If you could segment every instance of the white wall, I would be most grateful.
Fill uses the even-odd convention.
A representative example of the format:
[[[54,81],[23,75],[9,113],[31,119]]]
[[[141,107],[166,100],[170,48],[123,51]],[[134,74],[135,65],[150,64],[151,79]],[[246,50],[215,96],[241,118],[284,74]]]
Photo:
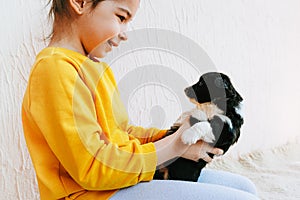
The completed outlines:
[[[135,20],[130,26],[131,30],[150,27],[171,30],[190,38],[196,43],[203,48],[219,70],[228,74],[245,99],[245,123],[240,141],[231,151],[232,155],[249,152],[254,150],[268,148],[299,139],[300,130],[298,113],[300,109],[300,85],[298,81],[298,75],[300,64],[299,54],[300,50],[300,14],[297,10],[300,6],[300,1],[296,0],[213,0],[191,0],[187,1],[177,0],[143,0]],[[1,199],[38,199],[37,187],[30,158],[27,151],[22,131],[20,114],[22,97],[27,81],[30,68],[35,56],[46,44],[42,39],[46,36],[49,31],[45,18],[47,10],[42,7],[46,4],[39,1],[7,1],[1,0],[2,10],[0,15],[1,19],[1,26],[0,39],[1,43],[0,56],[0,111],[0,188],[2,192]],[[160,52],[139,52],[138,55],[130,55],[112,66],[118,81],[122,79],[128,72],[125,67],[129,66],[141,66],[146,58],[146,64],[156,63],[174,67],[180,72],[187,73],[182,75],[191,84],[199,76],[191,71],[186,72],[182,61]],[[158,90],[157,97],[146,103],[140,100],[133,100],[141,104],[135,106],[130,114],[133,122],[145,125],[149,124],[149,110],[143,106],[154,106],[164,101]],[[172,120],[176,118],[180,108],[174,107],[173,113],[165,110],[168,119]],[[138,99],[149,99],[151,95],[146,92],[136,93]],[[162,126],[169,126],[167,121]],[[140,119],[136,116],[145,116]],[[119,63],[120,67],[115,66]]]

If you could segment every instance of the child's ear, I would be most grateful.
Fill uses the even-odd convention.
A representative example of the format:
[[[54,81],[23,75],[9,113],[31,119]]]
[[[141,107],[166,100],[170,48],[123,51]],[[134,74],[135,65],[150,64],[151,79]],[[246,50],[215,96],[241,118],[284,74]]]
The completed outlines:
[[[74,12],[79,15],[82,15],[84,11],[88,9],[88,8],[87,4],[88,5],[86,0],[69,0],[70,5]]]

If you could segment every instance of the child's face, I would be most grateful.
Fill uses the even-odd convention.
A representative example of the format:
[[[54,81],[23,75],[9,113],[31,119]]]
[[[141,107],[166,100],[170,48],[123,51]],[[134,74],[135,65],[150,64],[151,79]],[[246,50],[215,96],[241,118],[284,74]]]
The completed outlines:
[[[79,25],[80,31],[79,29],[80,40],[83,47],[89,55],[95,58],[103,58],[110,50],[111,52],[113,46],[118,46],[121,41],[126,39],[125,31],[128,23],[135,14],[138,8],[140,0],[109,0],[100,2],[94,10],[85,14],[80,17]]]

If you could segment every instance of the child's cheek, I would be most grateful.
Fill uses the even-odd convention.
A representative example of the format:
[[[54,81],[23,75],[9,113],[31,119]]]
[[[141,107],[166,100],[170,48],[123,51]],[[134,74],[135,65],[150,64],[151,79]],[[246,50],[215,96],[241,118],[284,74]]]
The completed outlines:
[[[118,36],[118,35],[121,31],[121,25],[117,22],[114,20],[111,23],[107,24],[106,28],[105,26],[105,32],[106,32],[105,34],[108,39],[114,38],[114,37]]]

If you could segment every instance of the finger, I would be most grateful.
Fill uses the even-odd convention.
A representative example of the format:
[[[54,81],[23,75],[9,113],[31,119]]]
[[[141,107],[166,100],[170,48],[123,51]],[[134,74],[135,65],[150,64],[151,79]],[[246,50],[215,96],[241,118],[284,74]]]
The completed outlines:
[[[211,162],[212,160],[212,159],[207,153],[202,159],[207,162]]]
[[[222,149],[216,148],[212,148],[209,152],[215,155],[223,155],[224,151]]]

